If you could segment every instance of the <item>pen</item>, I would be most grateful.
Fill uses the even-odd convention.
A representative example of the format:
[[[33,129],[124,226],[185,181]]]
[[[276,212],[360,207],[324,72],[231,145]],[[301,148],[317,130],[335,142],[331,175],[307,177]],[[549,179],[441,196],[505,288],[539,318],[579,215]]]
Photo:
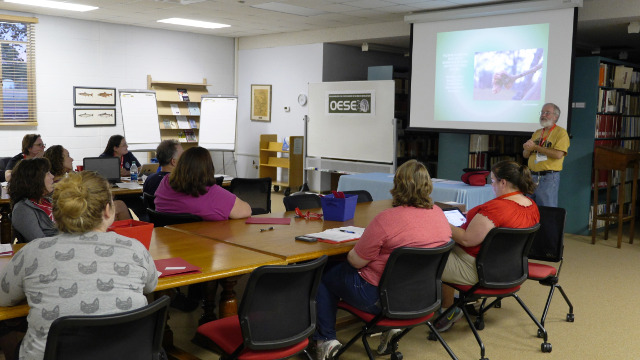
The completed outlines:
[[[355,233],[354,231],[350,231],[341,229],[342,230],[338,230],[342,232],[354,234]]]
[[[270,228],[266,228],[260,229],[260,232],[272,230],[275,228],[273,227],[268,227]]]

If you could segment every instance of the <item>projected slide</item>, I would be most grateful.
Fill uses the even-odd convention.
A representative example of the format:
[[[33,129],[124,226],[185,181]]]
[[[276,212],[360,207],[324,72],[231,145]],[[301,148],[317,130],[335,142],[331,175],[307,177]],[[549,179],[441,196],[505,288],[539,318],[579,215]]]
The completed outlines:
[[[438,33],[436,44],[434,121],[443,121],[499,122],[506,112],[510,114],[511,121],[527,123],[538,123],[538,113],[544,103],[546,72],[545,54],[548,48],[549,24],[539,24],[444,32]]]

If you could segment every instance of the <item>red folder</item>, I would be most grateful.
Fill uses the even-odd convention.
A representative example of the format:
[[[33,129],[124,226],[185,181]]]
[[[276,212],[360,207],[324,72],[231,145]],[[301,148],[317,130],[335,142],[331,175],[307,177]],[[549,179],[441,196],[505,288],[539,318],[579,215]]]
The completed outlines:
[[[291,218],[281,218],[259,217],[250,217],[244,222],[247,224],[265,224],[286,225],[290,225],[291,221]]]
[[[201,273],[201,269],[198,267],[189,263],[185,260],[181,258],[171,258],[165,259],[154,260],[157,271],[161,272],[160,278],[170,276],[177,275],[181,275],[193,273]]]

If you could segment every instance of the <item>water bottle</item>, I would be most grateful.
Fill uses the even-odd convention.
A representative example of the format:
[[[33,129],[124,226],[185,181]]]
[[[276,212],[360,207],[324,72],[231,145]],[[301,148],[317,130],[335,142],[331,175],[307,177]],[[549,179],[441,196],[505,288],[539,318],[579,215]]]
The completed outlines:
[[[133,162],[130,168],[130,178],[131,182],[137,182],[138,178],[138,169],[135,163],[136,162]]]

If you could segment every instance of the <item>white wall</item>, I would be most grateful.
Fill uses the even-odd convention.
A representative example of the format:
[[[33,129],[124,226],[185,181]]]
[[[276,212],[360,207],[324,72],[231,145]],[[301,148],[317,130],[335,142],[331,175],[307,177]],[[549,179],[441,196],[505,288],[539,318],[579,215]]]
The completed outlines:
[[[259,135],[264,134],[277,134],[280,142],[284,137],[304,135],[304,126],[303,117],[308,114],[306,105],[301,107],[297,102],[298,94],[307,94],[308,83],[322,82],[323,44],[316,44],[242,50],[238,51],[238,123],[237,158],[238,176],[245,177],[258,177],[258,170],[253,166],[253,162],[258,163],[259,149]],[[251,84],[272,84],[272,103],[271,122],[250,121],[250,92]],[[284,112],[284,107],[290,107],[290,112]]]
[[[93,127],[75,128],[73,118],[73,86],[112,87],[119,89],[146,89],[148,73],[154,80],[167,81],[200,82],[206,77],[211,93],[234,94],[234,39],[214,36],[77,20],[50,16],[38,16],[39,22],[36,26],[37,52],[36,74],[38,115],[38,127],[0,127],[0,156],[12,156],[20,152],[22,136],[27,133],[40,133],[48,146],[60,144],[69,150],[75,164],[81,164],[83,157],[99,155],[103,150],[110,135],[123,133],[119,104],[117,104],[117,123],[115,127]],[[32,15],[15,13],[24,16]]]

